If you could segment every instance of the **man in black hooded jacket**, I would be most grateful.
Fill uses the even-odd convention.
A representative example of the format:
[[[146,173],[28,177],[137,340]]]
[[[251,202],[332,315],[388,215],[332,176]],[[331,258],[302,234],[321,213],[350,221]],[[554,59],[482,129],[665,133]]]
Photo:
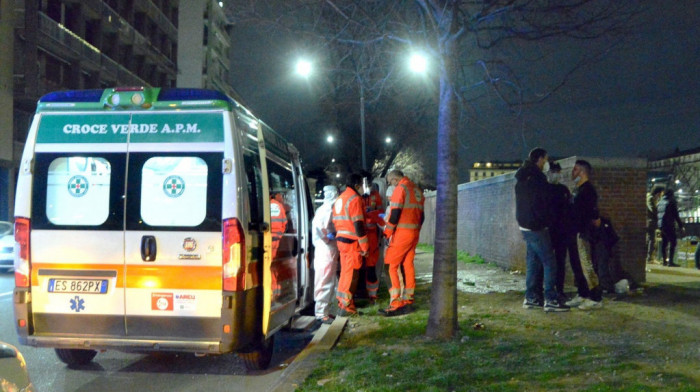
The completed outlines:
[[[528,159],[515,174],[516,219],[527,246],[526,267],[526,290],[523,307],[528,309],[542,306],[542,291],[544,291],[544,311],[549,312],[569,311],[569,307],[558,301],[559,295],[555,286],[556,272],[556,263],[552,247],[550,234],[548,228],[551,224],[551,215],[549,203],[550,191],[549,184],[543,171],[548,163],[548,156],[547,151],[541,148],[535,148],[529,154]]]

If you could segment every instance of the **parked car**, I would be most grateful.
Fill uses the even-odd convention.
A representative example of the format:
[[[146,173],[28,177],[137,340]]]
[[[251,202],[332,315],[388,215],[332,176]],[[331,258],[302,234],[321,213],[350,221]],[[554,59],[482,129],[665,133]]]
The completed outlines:
[[[26,364],[22,355],[17,348],[9,344],[0,341],[0,391],[34,392],[35,390],[27,371]]]
[[[0,221],[0,271],[10,271],[13,269],[14,249],[14,227],[12,223],[4,221]]]

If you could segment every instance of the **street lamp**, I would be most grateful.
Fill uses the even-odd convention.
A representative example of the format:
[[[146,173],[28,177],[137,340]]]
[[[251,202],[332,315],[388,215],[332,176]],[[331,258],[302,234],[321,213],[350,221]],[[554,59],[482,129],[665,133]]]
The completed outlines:
[[[387,144],[390,144],[392,140],[390,136],[389,138],[388,135],[385,140],[386,145]]]
[[[333,143],[334,141],[334,137],[332,135],[328,135],[326,139],[327,142],[329,143]]]
[[[310,61],[303,59],[299,59],[296,64],[295,69],[296,73],[301,76],[305,78],[309,78],[308,77],[311,73],[312,69],[312,65]]]
[[[428,62],[426,57],[422,53],[414,52],[409,59],[409,68],[412,72],[421,74],[426,72],[428,66]]]

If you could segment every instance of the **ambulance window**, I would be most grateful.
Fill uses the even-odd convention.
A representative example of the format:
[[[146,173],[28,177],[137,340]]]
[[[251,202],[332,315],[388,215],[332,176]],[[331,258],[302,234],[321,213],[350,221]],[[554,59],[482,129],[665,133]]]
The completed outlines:
[[[253,155],[245,154],[244,159],[247,178],[247,185],[250,202],[250,220],[256,222],[263,222],[263,206],[262,204],[265,199],[261,197],[262,191],[262,178],[259,160]]]
[[[274,194],[281,194],[285,205],[288,221],[286,233],[294,233],[297,226],[298,208],[293,176],[291,169],[289,169],[269,159],[267,163],[269,187],[270,192]]]
[[[100,226],[107,220],[109,212],[111,165],[106,159],[94,157],[60,157],[51,161],[48,169],[46,193],[46,215],[49,221],[55,225],[86,226]]]
[[[149,158],[143,165],[141,175],[141,197],[140,214],[145,224],[152,226],[196,226],[202,223],[206,217],[207,197],[207,183],[208,167],[205,161],[198,157],[191,157],[181,156],[175,157],[162,156]]]

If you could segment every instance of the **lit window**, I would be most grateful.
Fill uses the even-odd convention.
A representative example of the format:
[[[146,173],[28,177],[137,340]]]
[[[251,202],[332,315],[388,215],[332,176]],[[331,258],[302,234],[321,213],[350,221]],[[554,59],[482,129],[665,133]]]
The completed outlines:
[[[106,159],[95,157],[61,157],[52,161],[48,169],[46,199],[46,215],[49,221],[55,225],[99,226],[107,220],[109,213],[109,206],[111,165]]]

